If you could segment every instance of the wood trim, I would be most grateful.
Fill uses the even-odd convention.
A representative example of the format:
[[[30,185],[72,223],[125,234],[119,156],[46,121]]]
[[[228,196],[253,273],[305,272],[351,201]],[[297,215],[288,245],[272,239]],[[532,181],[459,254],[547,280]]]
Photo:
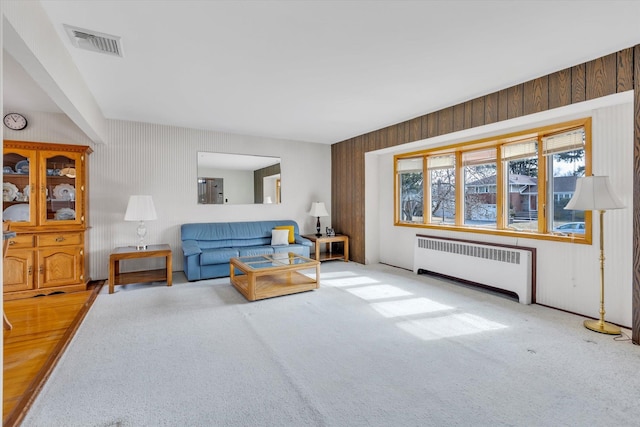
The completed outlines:
[[[3,140],[3,147],[5,148],[37,150],[50,151],[64,151],[91,154],[93,151],[91,147],[83,145],[63,144],[39,142],[34,142],[10,140]]]

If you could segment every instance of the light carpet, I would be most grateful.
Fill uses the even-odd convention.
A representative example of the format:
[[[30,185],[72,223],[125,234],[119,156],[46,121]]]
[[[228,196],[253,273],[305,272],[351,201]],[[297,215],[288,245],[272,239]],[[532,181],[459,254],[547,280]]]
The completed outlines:
[[[640,379],[640,346],[584,329],[581,317],[536,305],[526,306],[504,297],[384,265],[366,266],[335,261],[322,264],[320,290],[248,303],[229,283],[228,278],[188,283],[181,273],[176,273],[173,287],[157,284],[120,287],[110,296],[105,286],[25,419],[22,426],[584,426],[638,426]]]

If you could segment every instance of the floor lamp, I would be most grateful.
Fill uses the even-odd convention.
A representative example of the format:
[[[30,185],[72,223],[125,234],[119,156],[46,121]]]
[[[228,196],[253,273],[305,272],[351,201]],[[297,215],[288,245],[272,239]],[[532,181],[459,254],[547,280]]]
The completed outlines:
[[[584,326],[589,329],[596,332],[607,334],[617,335],[621,334],[620,328],[615,325],[605,322],[604,293],[604,228],[603,224],[604,212],[611,209],[620,209],[625,207],[615,194],[611,188],[608,176],[588,176],[577,179],[576,190],[573,196],[565,208],[569,210],[590,210],[599,212],[600,246],[600,284],[601,288],[600,297],[600,308],[599,313],[601,317],[597,320],[584,320]]]

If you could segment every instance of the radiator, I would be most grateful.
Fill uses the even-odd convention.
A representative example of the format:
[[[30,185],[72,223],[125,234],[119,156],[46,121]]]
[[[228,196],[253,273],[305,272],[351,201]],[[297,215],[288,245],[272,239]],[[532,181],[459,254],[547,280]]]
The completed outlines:
[[[535,301],[535,248],[531,248],[489,244],[480,242],[435,237],[431,236],[417,235],[414,250],[414,262],[413,269],[415,273],[431,273],[516,294],[520,303],[529,304]]]

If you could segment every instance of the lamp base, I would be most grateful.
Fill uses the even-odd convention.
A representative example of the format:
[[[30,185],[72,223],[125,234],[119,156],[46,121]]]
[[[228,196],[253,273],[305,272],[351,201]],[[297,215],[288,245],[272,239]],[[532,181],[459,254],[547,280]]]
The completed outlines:
[[[583,324],[586,328],[599,333],[614,335],[621,335],[621,329],[615,325],[601,320],[585,320]]]

